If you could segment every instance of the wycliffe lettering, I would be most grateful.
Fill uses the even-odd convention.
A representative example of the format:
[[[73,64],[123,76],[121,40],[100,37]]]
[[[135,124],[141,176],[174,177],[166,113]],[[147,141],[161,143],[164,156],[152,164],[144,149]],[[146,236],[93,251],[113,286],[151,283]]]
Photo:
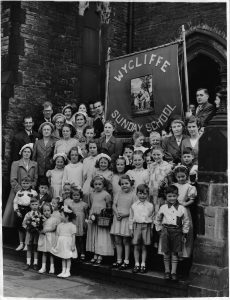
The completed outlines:
[[[127,73],[135,68],[138,68],[144,65],[152,65],[155,67],[159,67],[161,71],[165,73],[170,65],[170,62],[166,60],[161,56],[156,54],[144,54],[144,56],[139,57],[137,56],[133,59],[131,59],[125,64],[120,69],[117,76],[113,76],[115,77],[113,78],[119,82],[121,81],[125,74],[129,74]]]

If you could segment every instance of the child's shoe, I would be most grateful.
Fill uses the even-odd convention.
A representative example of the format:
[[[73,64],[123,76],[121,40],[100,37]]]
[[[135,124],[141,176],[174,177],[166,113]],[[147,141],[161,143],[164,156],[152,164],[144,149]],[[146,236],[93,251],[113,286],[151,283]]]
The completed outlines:
[[[46,269],[42,267],[38,272],[38,273],[42,274],[46,272]]]
[[[140,272],[140,266],[134,266],[133,270],[132,271],[133,273],[137,273]]]
[[[28,249],[26,244],[23,249],[23,251],[27,251]]]
[[[177,274],[173,273],[171,275],[171,280],[174,281],[178,281],[178,279]]]
[[[59,274],[58,273],[57,277],[63,277],[64,273],[65,275],[66,270],[64,270]]]
[[[24,243],[20,243],[19,246],[14,250],[18,251],[21,251],[24,247]]]
[[[165,272],[164,277],[165,280],[170,280],[171,278],[171,274],[169,272]]]
[[[30,264],[26,264],[26,265],[23,270],[27,271],[27,269],[28,271],[31,266]]]
[[[54,267],[50,267],[49,274],[54,274],[55,272]]]
[[[70,271],[66,271],[62,276],[62,278],[66,278],[71,276]]]
[[[113,268],[120,268],[122,264],[122,261],[116,261],[118,262],[114,262],[112,265]]]
[[[147,270],[146,266],[141,266],[140,271],[140,273],[146,273],[147,271]]]
[[[85,261],[85,254],[81,254],[80,259],[81,261]]]
[[[39,268],[37,264],[34,264],[33,267],[34,270],[37,271],[38,271]]]
[[[124,263],[120,265],[119,270],[125,270],[129,268],[130,266],[129,262],[128,264],[124,262],[122,262]]]

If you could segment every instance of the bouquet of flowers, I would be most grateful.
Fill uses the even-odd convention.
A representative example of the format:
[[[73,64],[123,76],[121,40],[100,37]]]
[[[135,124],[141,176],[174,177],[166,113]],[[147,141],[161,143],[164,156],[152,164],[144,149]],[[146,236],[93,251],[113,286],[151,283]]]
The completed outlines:
[[[44,221],[42,216],[39,212],[35,211],[36,212],[32,212],[31,216],[27,219],[26,223],[27,227],[27,230],[31,233],[39,232],[42,228],[43,221]]]

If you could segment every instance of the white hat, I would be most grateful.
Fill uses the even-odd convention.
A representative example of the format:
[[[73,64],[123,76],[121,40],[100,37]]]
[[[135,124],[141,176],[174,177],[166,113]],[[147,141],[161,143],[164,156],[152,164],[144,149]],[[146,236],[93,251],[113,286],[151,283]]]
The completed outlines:
[[[77,112],[73,115],[74,120],[75,119],[77,115],[83,115],[86,121],[87,119],[87,114],[84,112],[79,111]]]
[[[64,153],[58,153],[53,156],[53,160],[54,160],[58,157],[63,157],[65,161],[66,159],[67,161],[67,155]]]
[[[42,133],[42,130],[45,125],[49,125],[51,128],[51,132],[55,131],[54,130],[54,125],[50,122],[43,122],[39,127],[38,132],[41,133]]]
[[[62,113],[63,115],[65,111],[68,107],[69,108],[73,111],[73,108],[71,104],[69,104],[63,107],[65,108],[62,109]]]
[[[110,161],[111,161],[111,157],[108,155],[104,153],[101,153],[96,156],[96,160],[98,161],[102,158],[105,158],[109,160]]]
[[[27,143],[29,144],[26,144],[20,149],[19,154],[20,156],[25,148],[30,148],[32,152],[33,150],[33,143]]]

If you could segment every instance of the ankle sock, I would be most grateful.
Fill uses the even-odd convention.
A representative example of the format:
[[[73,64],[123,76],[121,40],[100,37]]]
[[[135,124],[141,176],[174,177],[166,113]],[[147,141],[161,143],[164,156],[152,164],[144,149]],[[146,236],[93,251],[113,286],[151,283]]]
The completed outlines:
[[[34,259],[34,260],[33,264],[36,265],[38,264],[38,259]]]
[[[29,266],[31,263],[31,258],[27,258],[26,261],[26,262]]]

